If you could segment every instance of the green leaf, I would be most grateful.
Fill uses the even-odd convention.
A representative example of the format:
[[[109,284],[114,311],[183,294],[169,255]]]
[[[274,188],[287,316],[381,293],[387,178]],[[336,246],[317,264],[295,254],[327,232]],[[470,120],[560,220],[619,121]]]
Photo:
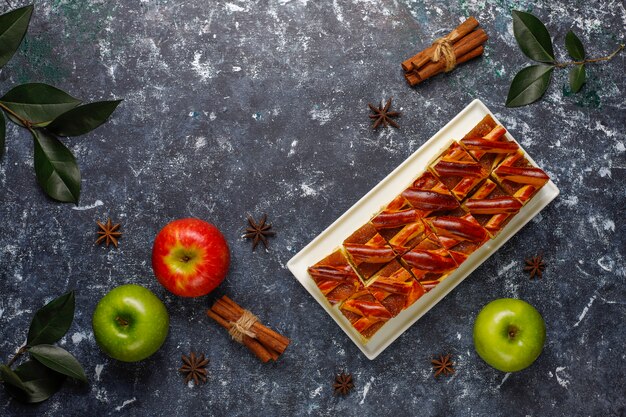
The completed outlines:
[[[12,57],[19,47],[28,28],[29,23],[33,10],[33,5],[29,5],[4,14],[0,16],[0,68],[4,66]]]
[[[6,384],[13,386],[22,390],[27,390],[27,389],[23,382],[20,378],[12,369],[5,365],[0,365],[0,376],[2,377],[2,381]]]
[[[4,154],[5,150],[6,125],[6,122],[4,116],[2,112],[0,112],[0,157],[1,159]]]
[[[584,65],[577,65],[571,69],[569,75],[569,80],[570,88],[573,93],[577,93],[582,87],[586,80],[586,73]]]
[[[60,115],[77,106],[81,101],[73,97],[61,90],[49,85],[41,83],[20,84],[12,89],[0,98],[0,102],[20,117],[28,121],[32,124],[36,124],[40,126],[44,126]]]
[[[37,403],[45,400],[60,389],[66,377],[65,376],[46,367],[34,360],[29,360],[16,368],[15,372],[23,382],[24,389],[11,385],[5,385],[7,392],[17,400],[28,403]]]
[[[84,370],[78,361],[67,351],[55,345],[43,344],[29,348],[29,353],[38,361],[47,367],[55,371],[81,381],[88,382]]]
[[[58,117],[46,127],[55,134],[62,136],[77,136],[85,134],[96,128],[105,122],[113,112],[122,100],[117,100],[113,101],[106,101],[90,103],[76,107],[64,113]]]
[[[31,323],[28,334],[27,341],[27,346],[33,346],[41,344],[49,344],[54,343],[61,339],[68,331],[74,318],[75,302],[75,292],[71,291],[51,301],[36,312]]]
[[[555,61],[551,39],[549,33],[543,23],[536,17],[529,13],[518,11],[513,11],[513,27],[515,37],[523,53],[534,61],[550,63]]]
[[[34,162],[36,174],[38,182],[45,192],[52,198],[62,202],[72,202],[77,204],[79,199],[81,178],[79,169],[74,156],[69,149],[62,144],[58,139],[51,134],[35,128],[32,132],[34,139]]]
[[[523,69],[514,77],[509,90],[506,102],[506,107],[516,107],[529,104],[539,99],[544,93],[549,85],[552,72],[555,67],[547,65],[533,65]]]
[[[579,38],[575,35],[573,31],[570,30],[566,35],[565,40],[565,44],[568,52],[573,59],[580,61],[584,60],[585,56],[585,52],[582,43]]]

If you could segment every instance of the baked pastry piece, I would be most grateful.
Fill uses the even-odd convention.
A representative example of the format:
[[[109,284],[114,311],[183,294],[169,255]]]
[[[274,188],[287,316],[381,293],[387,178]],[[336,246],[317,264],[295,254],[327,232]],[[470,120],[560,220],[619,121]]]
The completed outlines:
[[[468,153],[456,140],[452,145],[441,154],[429,167],[434,174],[446,185],[457,199],[461,201],[481,182],[489,176],[489,172]]]
[[[499,186],[488,178],[463,204],[463,208],[470,212],[477,222],[485,228],[491,236],[495,237],[510,220],[514,216],[518,213],[522,205],[518,200],[507,193]]]
[[[437,216],[424,219],[430,229],[435,233],[440,244],[448,251],[458,266],[466,260],[468,256],[489,240],[489,234],[477,221],[469,212],[460,209],[443,216]]]
[[[370,222],[360,228],[344,241],[343,245],[350,261],[357,273],[364,282],[370,278],[386,264],[394,259],[396,255],[392,248],[387,243],[385,239],[378,233],[376,229]]]
[[[340,310],[358,332],[366,338],[370,338],[392,317],[391,313],[366,289],[364,288],[357,292],[350,297],[341,305]]]
[[[399,256],[404,254],[423,239],[424,225],[420,219],[430,214],[454,209],[459,207],[459,203],[452,195],[449,189],[430,172],[425,172],[414,181],[412,185],[395,198],[383,211],[373,218],[371,222]]]
[[[411,305],[425,293],[425,289],[417,282],[409,271],[402,266],[398,260],[393,260],[377,273],[366,287],[369,291],[394,317],[403,310]]]
[[[344,255],[341,250],[337,250],[314,265],[308,268],[308,272],[318,287],[329,302],[332,305],[343,301],[360,289],[362,289],[362,285],[356,273]]]
[[[519,149],[517,152],[506,157],[497,167],[492,174],[497,183],[508,193],[517,199],[523,204],[526,204],[535,194],[549,179],[548,175],[541,169],[533,165],[528,161]]]
[[[423,238],[417,245],[401,257],[402,262],[411,272],[416,279],[426,291],[432,290],[438,283],[442,281],[452,272],[457,268],[457,263],[448,251],[442,245],[432,231],[426,226]]]
[[[493,119],[488,115],[470,133],[460,140],[460,143],[490,174],[506,156],[514,153],[520,149],[517,143],[506,138],[505,134],[506,130],[503,126],[497,125]],[[485,130],[491,128],[490,130]]]

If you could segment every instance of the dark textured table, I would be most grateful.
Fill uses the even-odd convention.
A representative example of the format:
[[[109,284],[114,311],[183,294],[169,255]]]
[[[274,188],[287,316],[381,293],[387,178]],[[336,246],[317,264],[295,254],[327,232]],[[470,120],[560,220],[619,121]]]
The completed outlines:
[[[83,176],[80,206],[50,201],[35,185],[31,142],[23,131],[11,126],[0,173],[0,357],[5,362],[23,342],[34,310],[72,287],[77,290],[77,318],[61,345],[80,358],[91,382],[87,386],[68,381],[59,393],[38,406],[21,405],[0,390],[0,415],[115,415],[316,416],[355,415],[625,416],[626,412],[624,359],[626,299],[625,240],[626,170],[624,75],[626,53],[607,63],[588,67],[589,82],[578,95],[569,93],[566,71],[557,71],[546,96],[536,104],[511,110],[503,105],[512,76],[528,63],[512,37],[511,9],[529,10],[544,20],[552,34],[559,59],[566,59],[563,38],[573,27],[592,56],[604,56],[624,40],[625,5],[618,1],[571,2],[465,1],[318,1],[310,0],[152,1],[51,0],[37,2],[34,18],[21,50],[0,74],[2,91],[19,82],[48,81],[86,100],[125,98],[109,123],[85,137],[64,140],[76,153]],[[284,266],[288,260],[475,98],[482,99],[558,185],[562,195],[375,360],[369,362]],[[172,219],[190,216],[203,218],[221,227],[231,246],[232,264],[228,278],[211,296],[186,300],[170,295],[155,281],[150,262],[152,242],[159,229]],[[89,320],[97,302],[110,288],[127,283],[143,284],[163,299],[171,315],[171,332],[161,351],[142,363],[128,364],[109,359],[96,347]],[[484,304],[499,297],[519,297],[536,306],[547,322],[547,343],[535,365],[519,373],[505,374],[488,367],[474,352],[471,334],[474,318]],[[475,15],[490,36],[484,57],[413,89],[406,86],[399,63],[469,15]],[[228,294],[294,340],[285,355],[275,364],[263,365],[205,316],[205,309],[221,294]],[[247,211],[257,216],[266,211],[277,232],[269,252],[252,250],[241,237]],[[391,97],[402,114],[400,130],[371,131],[366,104]],[[210,357],[208,384],[198,387],[185,385],[178,371],[181,354],[194,350]],[[96,224],[109,216],[124,225],[119,249],[95,246]],[[430,358],[441,351],[455,354],[456,373],[448,378],[433,379]],[[331,381],[340,369],[354,374],[356,389],[346,398],[332,396]],[[523,258],[542,252],[548,264],[543,279],[531,281],[523,271]]]

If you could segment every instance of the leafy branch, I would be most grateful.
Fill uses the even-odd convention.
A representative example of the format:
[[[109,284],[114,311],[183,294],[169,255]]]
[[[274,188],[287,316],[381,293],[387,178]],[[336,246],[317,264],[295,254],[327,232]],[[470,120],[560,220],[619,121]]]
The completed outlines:
[[[0,98],[0,155],[1,159],[5,148],[6,126],[5,115],[13,123],[28,130],[34,141],[34,166],[37,180],[42,189],[52,198],[59,201],[78,203],[81,183],[81,175],[74,155],[58,138],[84,135],[106,122],[122,100],[106,101],[83,104],[80,100],[57,88],[43,83],[30,83],[16,86]],[[34,7],[30,5],[0,15],[0,69],[8,62],[18,49],[27,31]]]
[[[513,11],[513,26],[515,38],[523,53],[531,59],[542,64],[528,66],[517,73],[512,82],[509,90],[506,102],[506,107],[515,107],[530,104],[540,99],[548,88],[554,68],[563,68],[572,66],[569,75],[569,82],[572,92],[577,93],[586,81],[586,74],[585,65],[610,60],[623,50],[625,45],[621,44],[614,52],[607,56],[598,58],[586,59],[583,45],[579,38],[570,29],[565,38],[565,45],[568,53],[575,61],[559,62],[555,58],[550,34],[543,23],[536,17],[529,13],[518,11]]]
[[[20,401],[30,403],[42,402],[59,390],[67,376],[83,382],[88,382],[85,373],[79,362],[66,350],[57,346],[53,345],[65,335],[69,329],[74,318],[75,302],[75,295],[72,291],[53,300],[37,311],[34,316],[29,329],[26,343],[20,347],[6,365],[0,365],[0,378],[9,394]],[[30,353],[31,359],[20,364],[16,369],[12,369],[13,364],[26,353]]]

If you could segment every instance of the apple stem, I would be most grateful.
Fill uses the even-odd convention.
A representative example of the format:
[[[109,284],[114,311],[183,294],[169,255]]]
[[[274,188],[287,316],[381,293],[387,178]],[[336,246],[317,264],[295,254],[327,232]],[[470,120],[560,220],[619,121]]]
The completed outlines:
[[[11,360],[8,362],[7,367],[9,367],[27,350],[26,345],[22,345],[24,346],[20,347]]]
[[[515,326],[510,326],[508,330],[508,333],[509,339],[513,339],[516,335],[518,330]]]
[[[129,322],[121,317],[117,316],[119,317],[116,317],[116,321],[122,326],[128,326]]]

